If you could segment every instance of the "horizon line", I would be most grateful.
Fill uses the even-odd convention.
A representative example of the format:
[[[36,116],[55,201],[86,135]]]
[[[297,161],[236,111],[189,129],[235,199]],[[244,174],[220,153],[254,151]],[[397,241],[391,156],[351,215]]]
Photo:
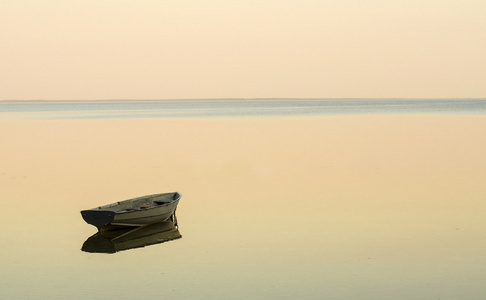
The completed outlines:
[[[57,100],[49,99],[1,99],[0,102],[73,102],[126,102],[149,101],[222,101],[240,101],[245,100],[249,101],[262,100],[486,100],[486,97],[483,98],[479,97],[468,97],[464,98],[456,97],[451,98],[443,97],[377,97],[330,97],[326,98],[306,97],[296,97],[280,98],[276,97],[260,98],[252,98],[237,97],[233,98],[171,98],[149,99],[76,99]]]

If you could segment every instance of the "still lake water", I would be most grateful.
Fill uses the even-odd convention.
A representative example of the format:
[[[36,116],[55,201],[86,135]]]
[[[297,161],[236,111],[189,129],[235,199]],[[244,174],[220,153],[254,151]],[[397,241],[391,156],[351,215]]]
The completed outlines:
[[[2,142],[0,161],[0,241],[0,299],[424,299],[484,299],[486,271],[486,105],[485,100],[376,100],[236,101],[189,101],[0,103],[0,138]],[[144,195],[178,190],[183,195],[177,211],[177,229],[171,224],[158,224],[158,237],[163,243],[107,254],[81,251],[82,246],[97,230],[83,221],[79,211],[99,205]]]
[[[372,99],[348,99],[336,100],[328,99],[270,100],[266,99],[256,100],[233,100],[181,100],[149,101],[104,101],[38,102],[0,102],[1,118],[58,119],[78,119],[163,118],[198,117],[252,117],[337,115],[360,114],[424,114],[451,113],[482,114],[486,113],[486,99],[437,99],[433,100],[387,99],[376,100]]]

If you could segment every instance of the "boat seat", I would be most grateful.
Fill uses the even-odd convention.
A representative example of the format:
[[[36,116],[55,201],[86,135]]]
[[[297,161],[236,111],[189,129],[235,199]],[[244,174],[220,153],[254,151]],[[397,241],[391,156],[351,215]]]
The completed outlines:
[[[122,213],[129,212],[137,210],[140,210],[136,208],[127,208],[125,209],[117,212]]]

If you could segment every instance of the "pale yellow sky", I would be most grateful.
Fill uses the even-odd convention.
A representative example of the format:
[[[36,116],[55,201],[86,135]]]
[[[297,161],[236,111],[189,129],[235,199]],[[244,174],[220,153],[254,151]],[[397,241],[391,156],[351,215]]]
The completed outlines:
[[[326,1],[308,0],[253,1],[217,0],[81,0],[0,0],[0,100],[13,99],[144,99],[270,97],[404,97],[408,98],[423,97],[486,97],[486,1],[480,0],[377,0],[373,1],[355,0]]]

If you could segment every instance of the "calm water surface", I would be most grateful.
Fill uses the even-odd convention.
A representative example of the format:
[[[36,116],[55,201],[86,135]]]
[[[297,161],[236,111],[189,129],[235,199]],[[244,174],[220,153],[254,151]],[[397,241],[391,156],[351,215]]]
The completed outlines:
[[[486,291],[483,279],[486,275],[486,155],[486,116],[474,101],[474,109],[465,111],[417,113],[396,112],[328,114],[286,116],[281,114],[255,118],[242,115],[200,116],[201,111],[184,112],[182,117],[142,117],[137,110],[118,114],[115,109],[94,109],[89,117],[83,107],[78,112],[63,107],[58,115],[51,107],[43,112],[35,106],[6,112],[1,104],[0,138],[2,142],[0,161],[0,241],[0,299],[409,299],[483,299]],[[160,224],[151,229],[161,243],[107,254],[82,251],[83,245],[97,230],[83,221],[79,212],[84,209],[143,195],[178,190],[183,195],[177,210],[177,228],[170,224]]]
[[[299,116],[369,114],[387,114],[392,113],[399,114],[416,113],[438,114],[451,113],[482,114],[486,113],[486,99],[469,100],[465,99],[435,99],[431,100],[387,99],[342,99],[338,100],[326,99],[301,99],[295,100],[267,99],[235,100],[186,100],[144,101],[109,101],[31,102],[0,102],[0,118],[49,119],[81,119],[132,118],[166,118],[189,117],[246,117]]]

